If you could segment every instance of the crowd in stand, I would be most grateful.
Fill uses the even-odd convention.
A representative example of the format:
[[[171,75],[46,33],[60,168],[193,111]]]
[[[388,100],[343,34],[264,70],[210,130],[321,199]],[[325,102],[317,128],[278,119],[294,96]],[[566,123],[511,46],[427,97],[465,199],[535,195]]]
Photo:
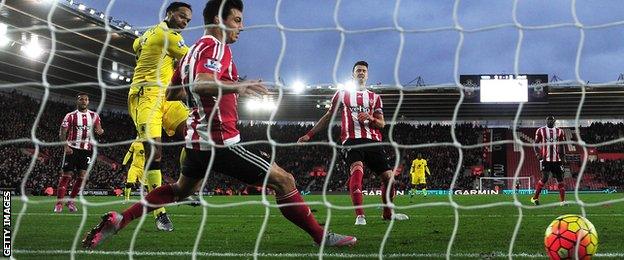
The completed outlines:
[[[621,122],[617,123],[613,123],[609,122],[605,123],[599,122],[596,122],[585,128],[581,128],[581,136],[584,141],[588,144],[597,144],[611,141],[616,140],[624,136],[624,123]],[[608,145],[602,145],[597,147],[598,151],[603,152],[624,152],[624,142],[618,142]]]
[[[608,160],[603,162],[599,161],[595,161],[587,163],[585,174],[589,174],[595,176],[595,180],[606,184],[608,188],[620,190],[624,187],[624,160]]]
[[[73,105],[52,102],[48,102],[37,125],[33,127],[40,105],[40,100],[14,93],[0,93],[0,112],[0,122],[10,122],[10,127],[0,127],[0,152],[5,159],[0,161],[0,187],[16,188],[21,184],[27,172],[25,187],[30,193],[39,194],[47,187],[56,187],[59,175],[62,152],[61,145],[39,145],[39,156],[30,172],[28,170],[32,160],[32,152],[35,147],[31,140],[31,129],[35,129],[35,137],[43,143],[58,142],[58,132],[60,123],[65,114],[76,109]],[[279,124],[271,125],[267,136],[267,124],[239,124],[242,139],[247,149],[259,149],[270,155],[275,152],[274,161],[296,177],[300,191],[321,191],[328,179],[328,191],[347,191],[349,175],[339,137],[339,125],[332,129],[332,143],[326,133],[320,133],[310,141],[324,144],[296,144],[297,139],[308,131],[313,126],[308,124]],[[409,170],[413,159],[420,153],[427,161],[432,174],[428,180],[428,189],[449,189],[456,172],[455,188],[468,189],[473,187],[475,177],[467,170],[471,166],[482,164],[483,148],[463,149],[454,146],[450,125],[397,123],[392,127],[388,126],[382,131],[385,144],[383,148],[389,159],[397,165],[396,178],[398,190],[407,188],[410,182]],[[117,144],[134,139],[135,133],[131,119],[126,114],[102,113],[101,118],[105,134],[96,138],[102,145],[98,147],[98,153],[119,163],[104,163],[98,159],[91,171],[85,188],[110,190],[124,185],[126,168],[119,166],[130,144]],[[589,143],[597,143],[618,138],[624,129],[622,124],[599,124],[583,129],[583,139]],[[206,185],[206,191],[230,191],[234,194],[258,192],[255,187],[251,187],[217,173],[211,174]],[[590,169],[611,186],[624,186],[622,174],[624,167],[624,161],[591,164]],[[165,183],[175,181],[179,174],[179,160],[180,146],[164,146],[162,166]],[[459,124],[455,126],[455,139],[463,145],[474,145],[480,142],[485,128],[471,124]],[[380,177],[366,169],[363,185],[364,189],[379,189]],[[623,143],[619,143],[608,148],[624,151]],[[274,140],[278,145],[273,150],[268,140]],[[321,168],[327,174],[310,174]],[[463,159],[458,168],[460,150]],[[8,141],[26,139],[18,142]],[[396,146],[390,145],[391,139]],[[171,138],[164,138],[165,142]]]
[[[0,127],[0,142],[7,142],[7,144],[0,147],[0,152],[6,160],[0,161],[0,187],[6,187],[15,188],[19,187],[23,179],[27,177],[25,185],[26,190],[34,194],[39,194],[48,186],[56,187],[60,171],[63,148],[59,145],[49,145],[53,142],[59,142],[58,135],[61,122],[66,113],[75,110],[75,106],[56,102],[47,102],[37,125],[34,125],[41,105],[41,101],[15,93],[1,93],[0,104],[0,121],[8,123],[10,127]],[[128,137],[132,137],[132,132],[127,133],[132,125],[131,120],[124,114],[102,113],[102,117],[105,134],[97,140],[103,144],[123,141],[127,141]],[[123,183],[124,174],[110,164],[95,163],[92,168],[86,188],[91,189],[111,189]],[[98,152],[110,158],[116,159],[123,158],[126,151],[125,145],[107,147],[99,147]],[[38,156],[33,168],[29,175],[25,176],[31,163],[35,146],[31,140],[31,132],[34,128],[35,138],[44,144],[39,146]],[[29,140],[12,143],[8,141],[20,139],[25,139]]]

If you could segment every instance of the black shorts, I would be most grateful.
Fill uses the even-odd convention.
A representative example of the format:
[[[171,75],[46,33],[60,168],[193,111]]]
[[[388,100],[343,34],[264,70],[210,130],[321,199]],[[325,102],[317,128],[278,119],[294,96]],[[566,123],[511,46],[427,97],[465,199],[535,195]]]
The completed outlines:
[[[370,168],[374,172],[380,174],[388,170],[392,170],[392,167],[388,158],[386,154],[383,150],[380,142],[375,141],[368,139],[349,139],[342,145],[346,146],[343,151],[345,154],[346,161],[349,167],[355,162],[360,161],[364,163],[365,167]],[[362,147],[352,148],[348,147],[348,146],[364,144],[369,144],[372,143],[377,143],[378,145]]]
[[[223,148],[215,148],[215,155],[211,171],[216,172],[235,178],[248,184],[255,184],[262,183],[270,168],[270,155],[257,149],[252,149],[248,150],[239,145],[233,145]],[[202,151],[184,148],[184,155],[181,161],[182,175],[191,178],[200,179],[205,178],[210,161],[212,151]]]
[[[89,163],[91,162],[92,151],[74,148],[70,147],[74,153],[70,154],[66,154],[64,153],[61,165],[63,172],[75,172],[86,171]]]
[[[557,179],[559,181],[563,180],[563,176],[564,172],[563,170],[563,166],[561,162],[550,162],[542,161],[540,162],[541,166],[541,170],[543,174],[546,174],[551,173],[553,177]]]

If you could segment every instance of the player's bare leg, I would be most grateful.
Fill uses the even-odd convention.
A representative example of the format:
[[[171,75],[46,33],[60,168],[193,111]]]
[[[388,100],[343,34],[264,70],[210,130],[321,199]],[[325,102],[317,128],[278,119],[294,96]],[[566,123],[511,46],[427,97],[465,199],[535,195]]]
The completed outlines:
[[[391,169],[382,173],[382,180],[381,195],[383,204],[391,204],[393,200],[395,195],[394,180],[394,173]],[[392,208],[384,205],[382,217],[384,220],[388,220],[392,219],[401,221],[403,220],[407,220],[410,218],[406,214],[398,213],[394,213]]]
[[[183,198],[179,201],[177,202],[181,202],[185,205],[196,207],[201,205],[201,201],[200,200],[197,196],[191,194],[188,196]],[[184,140],[186,129],[187,131],[186,121],[181,121],[177,126],[175,131],[174,138],[180,140]],[[185,149],[181,148],[180,150],[180,154],[179,158],[184,158],[185,156]],[[198,183],[196,188],[195,191],[199,190],[201,183]]]
[[[174,139],[179,140],[184,140],[186,131],[187,131],[186,120],[184,120],[179,123],[176,127],[174,135],[173,134]],[[185,205],[193,206],[194,207],[201,206],[201,202],[199,198],[191,193],[189,196],[183,198],[178,201]],[[181,148],[180,150],[180,154],[179,158],[184,158],[185,156],[185,149]],[[198,191],[201,185],[201,183],[197,183],[197,188],[196,186],[195,191]]]
[[[362,185],[363,173],[363,164],[360,160],[351,164],[350,168],[349,189],[353,205],[355,208],[355,212],[356,218],[355,225],[366,225],[366,221],[364,211],[365,210],[361,207],[363,203]]]
[[[279,206],[281,212],[284,217],[308,233],[312,237],[316,244],[320,244],[323,239],[324,229],[319,225],[309,207],[303,200],[299,191],[297,190],[294,178],[291,174],[287,172],[277,165],[273,164],[270,171],[268,179],[268,186],[276,191],[276,201]],[[343,246],[353,246],[358,240],[354,237],[328,232],[325,238],[325,245],[338,247]]]

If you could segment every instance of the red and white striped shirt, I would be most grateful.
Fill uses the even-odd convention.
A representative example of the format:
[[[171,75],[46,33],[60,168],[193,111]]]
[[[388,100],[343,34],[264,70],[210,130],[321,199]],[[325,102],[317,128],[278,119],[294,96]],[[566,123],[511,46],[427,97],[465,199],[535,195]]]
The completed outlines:
[[[560,142],[565,141],[565,136],[563,130],[557,127],[549,128],[545,126],[537,129],[535,136],[535,143],[547,144],[539,147],[541,156],[543,157],[546,162],[560,162],[562,154],[558,153],[564,151],[559,151]]]
[[[332,96],[330,111],[333,113],[336,107],[342,106],[341,115],[341,140],[343,144],[349,139],[369,139],[375,141],[382,141],[382,135],[380,129],[370,126],[369,122],[362,123],[358,121],[358,113],[363,112],[373,115],[376,113],[382,113],[383,106],[381,98],[379,95],[369,90],[359,91],[353,91],[339,90]]]
[[[90,136],[90,132],[95,126],[100,124],[100,118],[98,114],[94,111],[88,110],[84,113],[77,110],[73,111],[74,112],[67,113],[62,122],[61,127],[67,130],[67,139],[69,146],[76,149],[91,150],[92,148],[91,140]]]
[[[238,100],[238,93],[224,93],[218,101],[217,96],[200,96],[192,91],[197,74],[202,73],[216,73],[216,78],[224,82],[238,82],[238,73],[232,57],[230,46],[209,35],[205,35],[191,47],[189,51],[182,59],[172,78],[172,85],[187,85],[186,90],[188,97],[187,102],[191,110],[187,122],[187,130],[185,134],[186,148],[205,151],[210,149],[208,142],[211,138],[216,144],[231,145],[240,142],[240,134],[237,128],[238,116],[237,110]]]

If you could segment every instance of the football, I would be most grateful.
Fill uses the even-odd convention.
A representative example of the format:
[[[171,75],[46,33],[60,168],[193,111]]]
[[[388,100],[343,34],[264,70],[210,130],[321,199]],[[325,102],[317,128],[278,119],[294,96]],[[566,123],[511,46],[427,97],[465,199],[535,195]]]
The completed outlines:
[[[578,259],[590,259],[596,253],[598,244],[598,235],[594,226],[588,219],[578,215],[563,215],[552,221],[546,230],[544,242],[547,253],[550,259],[576,259],[578,252]]]

